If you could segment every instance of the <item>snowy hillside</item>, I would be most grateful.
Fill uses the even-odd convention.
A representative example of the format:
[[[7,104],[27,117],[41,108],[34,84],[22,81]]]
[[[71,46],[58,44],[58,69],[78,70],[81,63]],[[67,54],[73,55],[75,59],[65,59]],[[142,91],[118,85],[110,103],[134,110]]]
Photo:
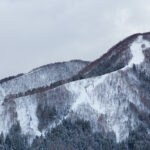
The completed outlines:
[[[51,64],[35,69],[32,71],[19,77],[7,81],[0,84],[0,95],[5,96],[9,95],[10,94],[16,94],[22,92],[26,92],[27,90],[31,90],[35,88],[46,86],[57,81],[66,79],[71,77],[76,74],[88,64],[89,62],[77,60],[72,60],[74,61],[59,63]]]
[[[42,136],[47,139],[47,134],[49,135],[52,130],[63,124],[64,120],[71,120],[71,122],[75,124],[79,120],[89,121],[91,127],[92,133],[102,133],[103,136],[112,135],[116,142],[116,143],[120,143],[130,138],[131,131],[136,131],[139,126],[143,126],[148,132],[150,129],[150,63],[150,33],[145,34],[137,34],[132,36],[117,44],[117,50],[115,46],[106,54],[92,63],[88,64],[88,62],[76,61],[60,64],[56,64],[36,69],[27,74],[12,80],[2,83],[0,89],[1,93],[0,114],[1,121],[0,124],[0,132],[6,136],[13,125],[19,122],[21,129],[21,133],[26,136],[30,142],[37,136]],[[76,77],[76,81],[71,80],[67,83],[63,84],[63,83],[54,88],[36,92],[27,96],[22,95],[16,98],[12,98],[7,101],[3,99],[5,95],[19,92],[23,92],[29,89],[45,86],[60,80],[70,78],[76,74],[81,77],[82,75],[82,80]],[[70,131],[71,126],[66,128]],[[144,133],[149,136],[149,132]],[[59,132],[66,129],[62,128]],[[59,133],[56,129],[56,135]]]

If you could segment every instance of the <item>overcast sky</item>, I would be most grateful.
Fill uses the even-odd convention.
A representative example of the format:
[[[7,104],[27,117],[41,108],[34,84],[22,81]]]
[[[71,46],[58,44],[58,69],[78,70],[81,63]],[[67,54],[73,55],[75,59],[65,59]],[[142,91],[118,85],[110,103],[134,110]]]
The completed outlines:
[[[0,0],[0,73],[0,78],[15,74],[22,72],[27,72],[33,68],[46,64],[59,61],[65,61],[73,59],[93,60],[97,58],[107,51],[112,46],[127,36],[134,33],[150,31],[150,0]]]

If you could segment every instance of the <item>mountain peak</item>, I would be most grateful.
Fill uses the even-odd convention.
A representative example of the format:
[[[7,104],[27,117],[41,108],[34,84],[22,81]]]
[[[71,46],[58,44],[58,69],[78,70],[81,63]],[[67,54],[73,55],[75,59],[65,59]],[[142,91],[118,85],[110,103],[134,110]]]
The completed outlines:
[[[108,50],[109,51],[96,60],[92,62],[79,72],[79,76],[82,78],[86,78],[94,76],[97,76],[112,72],[123,68],[129,65],[138,64],[139,64],[144,61],[144,58],[143,51],[149,48],[150,44],[150,32],[146,32],[148,33],[138,33],[130,36],[121,41],[114,46]]]

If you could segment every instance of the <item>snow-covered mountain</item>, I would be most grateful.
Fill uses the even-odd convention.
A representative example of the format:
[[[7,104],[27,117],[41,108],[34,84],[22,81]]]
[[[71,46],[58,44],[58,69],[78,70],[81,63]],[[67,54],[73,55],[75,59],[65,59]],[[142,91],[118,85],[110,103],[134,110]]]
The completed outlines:
[[[7,95],[20,93],[25,93],[26,91],[41,87],[43,87],[51,85],[51,84],[60,80],[64,80],[76,74],[88,64],[90,63],[86,61],[77,60],[73,60],[69,62],[56,63],[47,65],[34,69],[28,73],[22,75],[17,77],[10,80],[5,80],[7,81],[3,82],[0,83],[0,97],[6,97]],[[1,80],[3,81],[5,79]]]
[[[80,76],[86,78],[84,77],[89,77],[102,75],[108,73],[118,70],[128,65],[131,59],[132,59],[133,51],[131,50],[131,46],[134,41],[136,41],[137,38],[141,36],[144,40],[148,40],[149,42],[150,37],[150,33],[145,33],[143,34],[140,33],[132,35],[121,41],[110,49],[108,49],[110,50],[101,57],[92,62],[88,65],[82,70],[79,72]],[[140,53],[137,57],[141,55],[141,57],[144,56]]]
[[[74,61],[49,65],[41,68],[36,69],[27,74],[21,76],[5,82],[1,83],[0,88],[1,97],[0,106],[0,119],[2,120],[0,123],[0,132],[7,136],[12,126],[18,122],[19,122],[22,134],[28,136],[30,140],[34,139],[37,136],[44,136],[50,130],[62,124],[63,120],[70,120],[74,122],[79,119],[89,121],[93,132],[100,132],[107,135],[111,133],[115,134],[117,142],[121,142],[128,138],[130,131],[135,130],[141,125],[145,127],[149,132],[150,124],[150,56],[150,33],[146,33],[142,34],[136,34],[131,36],[120,42],[112,48],[103,56],[92,63],[81,61]],[[43,91],[42,88],[58,81],[62,81],[65,80],[65,82],[58,82],[59,84],[52,88],[47,88]],[[19,94],[15,97],[11,97],[7,100],[4,98],[11,94],[24,93],[29,90],[28,94]],[[32,89],[37,89],[39,89],[32,92]]]

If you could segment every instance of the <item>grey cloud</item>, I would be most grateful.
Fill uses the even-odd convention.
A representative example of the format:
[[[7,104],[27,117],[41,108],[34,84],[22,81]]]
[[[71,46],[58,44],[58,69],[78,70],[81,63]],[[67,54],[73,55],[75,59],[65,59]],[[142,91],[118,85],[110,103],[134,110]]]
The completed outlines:
[[[125,0],[127,1],[119,0],[0,0],[0,68],[1,71],[0,78],[22,72],[26,72],[33,68],[49,63],[59,61],[64,61],[72,59],[76,59],[93,60],[100,56],[104,53],[114,44],[129,35],[138,32],[145,32],[150,30],[150,24],[149,20],[150,14],[150,4],[149,0],[141,1],[143,0]]]

